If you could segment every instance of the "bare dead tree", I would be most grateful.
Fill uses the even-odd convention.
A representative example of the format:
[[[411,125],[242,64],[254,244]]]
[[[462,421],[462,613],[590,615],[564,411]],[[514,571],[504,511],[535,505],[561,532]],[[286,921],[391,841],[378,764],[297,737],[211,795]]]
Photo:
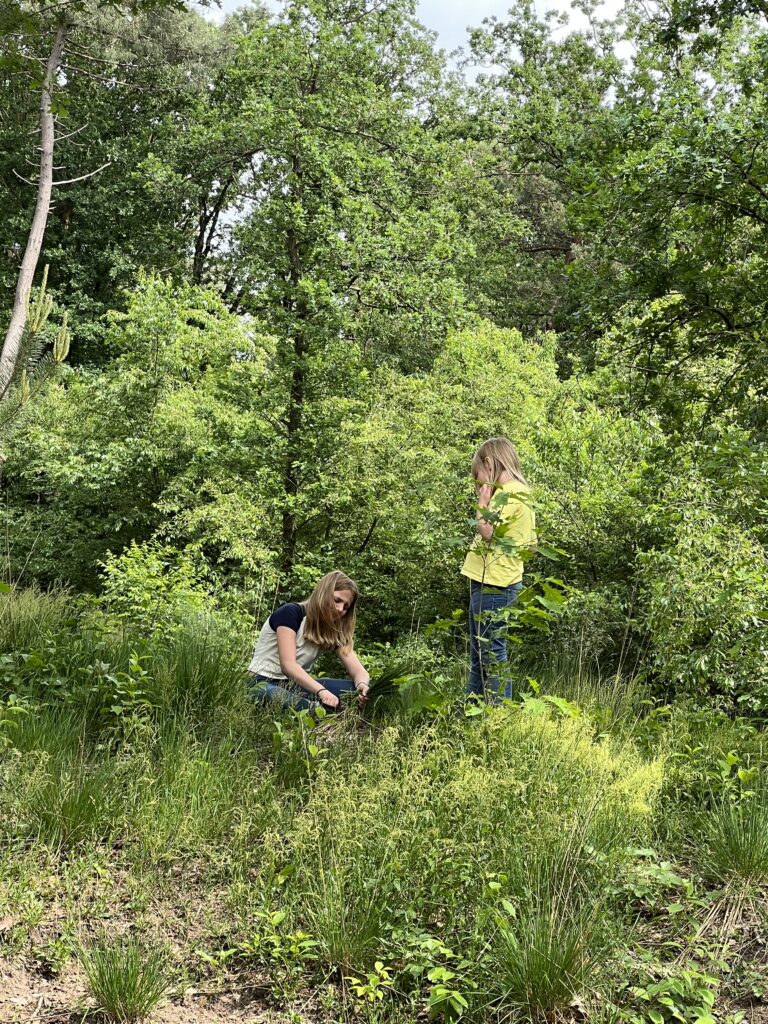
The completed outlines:
[[[5,396],[13,376],[22,342],[28,311],[29,297],[41,250],[50,207],[53,183],[54,119],[52,108],[52,96],[58,71],[60,66],[68,27],[66,21],[62,21],[57,30],[47,63],[41,90],[40,109],[40,169],[36,204],[31,226],[17,282],[11,317],[0,355],[0,398]]]

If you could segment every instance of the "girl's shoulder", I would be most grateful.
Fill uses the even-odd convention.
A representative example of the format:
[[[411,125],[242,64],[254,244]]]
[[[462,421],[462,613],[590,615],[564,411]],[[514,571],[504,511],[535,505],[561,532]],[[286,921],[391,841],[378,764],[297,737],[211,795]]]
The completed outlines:
[[[495,500],[495,506],[504,519],[517,518],[527,515],[533,516],[534,501],[530,486],[526,483],[514,479],[503,484],[499,489],[498,495]]]
[[[500,486],[499,490],[508,495],[512,496],[517,500],[526,503],[532,499],[532,489],[529,484],[513,479]]]
[[[268,620],[269,626],[275,631],[280,626],[286,626],[297,633],[306,615],[306,611],[303,605],[297,602],[290,602],[281,606],[272,613]]]

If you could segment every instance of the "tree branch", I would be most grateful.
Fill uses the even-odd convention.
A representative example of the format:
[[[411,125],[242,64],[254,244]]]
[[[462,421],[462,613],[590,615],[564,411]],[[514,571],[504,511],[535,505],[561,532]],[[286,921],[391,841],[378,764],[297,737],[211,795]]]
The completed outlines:
[[[112,165],[112,161],[108,161],[96,169],[83,175],[74,178],[61,181],[55,181],[51,183],[53,187],[69,184],[85,180],[94,176],[103,170]]]

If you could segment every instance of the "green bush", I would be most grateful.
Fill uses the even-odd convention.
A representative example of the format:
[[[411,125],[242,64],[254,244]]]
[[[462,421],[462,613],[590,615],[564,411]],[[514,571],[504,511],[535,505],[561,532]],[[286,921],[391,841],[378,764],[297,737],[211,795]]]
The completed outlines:
[[[149,635],[169,635],[186,619],[196,613],[203,613],[212,602],[203,587],[199,571],[188,556],[170,547],[133,543],[118,555],[109,554],[101,568],[102,584],[100,604],[108,614]]]
[[[719,512],[706,482],[687,482],[681,493],[669,497],[674,503],[668,515],[667,538],[664,546],[640,555],[641,581],[640,622],[646,633],[650,667],[670,692],[693,696],[701,701],[713,696],[723,697],[746,712],[761,713],[768,707],[768,623],[764,617],[768,602],[768,559],[764,550],[749,534]]]

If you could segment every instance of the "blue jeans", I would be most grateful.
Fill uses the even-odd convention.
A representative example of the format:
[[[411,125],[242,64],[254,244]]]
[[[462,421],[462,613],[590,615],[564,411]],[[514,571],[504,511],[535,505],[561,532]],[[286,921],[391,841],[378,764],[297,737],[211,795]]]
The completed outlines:
[[[261,675],[253,675],[248,678],[248,691],[252,700],[260,702],[275,702],[280,708],[311,709],[318,707],[321,703],[320,699],[290,680],[271,679]],[[323,678],[315,680],[339,698],[344,693],[354,691],[355,687],[352,680]]]
[[[494,614],[516,603],[522,587],[522,582],[503,587],[494,587],[471,580],[470,585],[469,623],[470,643],[470,666],[466,689],[466,694],[481,696],[491,700],[501,697],[509,698],[513,695],[511,679],[499,666],[506,666],[507,658],[506,634],[508,626],[504,618]]]

